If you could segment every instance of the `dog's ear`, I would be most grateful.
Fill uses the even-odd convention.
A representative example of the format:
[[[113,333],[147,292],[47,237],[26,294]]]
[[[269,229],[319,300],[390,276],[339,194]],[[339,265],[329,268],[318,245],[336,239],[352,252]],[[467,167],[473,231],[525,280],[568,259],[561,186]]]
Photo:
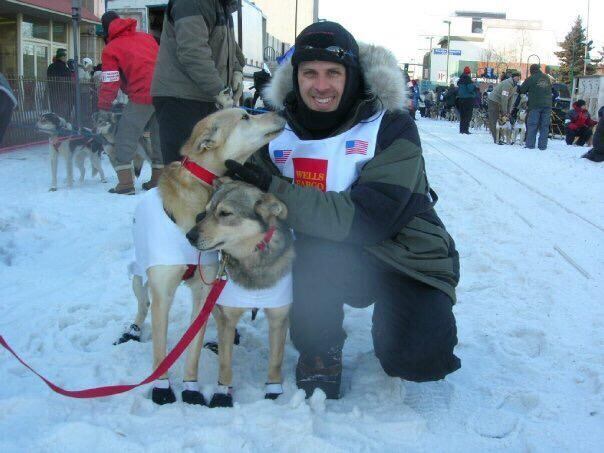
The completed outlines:
[[[264,193],[255,205],[255,211],[265,222],[270,224],[271,218],[277,218],[283,220],[287,218],[287,206],[272,194],[268,193]]]
[[[192,147],[194,151],[199,151],[201,152],[215,148],[217,145],[218,131],[218,127],[211,127],[206,129],[200,134],[196,138],[194,133],[191,137],[191,140],[193,140]]]
[[[224,177],[216,178],[214,179],[212,184],[213,188],[217,190],[218,189],[225,184],[233,181],[231,177],[226,176],[222,176]]]

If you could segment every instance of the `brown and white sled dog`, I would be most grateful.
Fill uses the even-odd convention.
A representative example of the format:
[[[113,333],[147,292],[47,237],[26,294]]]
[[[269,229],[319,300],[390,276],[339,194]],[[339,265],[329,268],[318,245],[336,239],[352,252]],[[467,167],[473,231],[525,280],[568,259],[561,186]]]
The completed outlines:
[[[292,294],[291,273],[294,256],[293,234],[284,222],[287,216],[287,207],[273,195],[264,193],[254,186],[227,178],[215,181],[215,191],[203,214],[198,218],[199,222],[188,232],[187,237],[191,243],[201,251],[221,250],[226,264],[226,270],[230,280],[225,289],[234,284],[239,288],[234,295],[245,297],[258,303],[257,308],[263,308],[269,324],[269,359],[265,398],[276,399],[282,392],[282,363]],[[219,364],[218,389],[210,403],[210,407],[232,407],[232,353],[237,323],[245,311],[251,308],[248,302],[240,303],[227,296],[224,300],[220,298],[213,312],[217,324]]]
[[[92,117],[93,121],[93,129],[94,133],[100,135],[103,139],[103,150],[108,156],[113,167],[116,167],[115,154],[115,136],[117,129],[117,125],[119,122],[119,113],[104,111],[99,111],[94,113]],[[139,139],[139,145],[133,159],[133,168],[134,176],[137,177],[140,175],[144,162],[147,161],[151,166],[151,160],[149,156],[152,155],[151,140],[147,130]]]
[[[505,144],[503,143],[511,144],[511,139],[512,127],[510,121],[509,116],[505,114],[501,114],[498,118],[495,125],[496,127],[496,143],[499,144]]]
[[[93,137],[90,130],[88,135],[80,135],[74,132],[71,124],[61,117],[53,113],[46,113],[41,115],[36,124],[37,130],[49,136],[49,147],[51,171],[51,182],[50,191],[57,191],[57,174],[58,156],[61,155],[65,161],[67,173],[67,187],[73,187],[73,170],[74,160],[80,172],[80,182],[84,182],[85,174],[85,163],[86,158],[90,159],[92,167],[92,177],[99,173],[101,182],[106,182],[101,162],[102,143],[97,138]]]
[[[170,216],[160,219],[174,222],[177,228],[176,235],[182,235],[182,240],[190,247],[184,235],[196,224],[196,217],[209,201],[212,191],[212,186],[189,170],[191,164],[203,168],[208,173],[218,176],[224,175],[226,169],[224,162],[229,159],[242,163],[258,149],[280,134],[286,122],[274,113],[251,116],[241,109],[225,109],[206,117],[195,126],[189,139],[183,146],[181,153],[188,163],[175,162],[164,168],[157,189],[150,190],[143,197],[140,203],[159,196],[159,215]],[[182,264],[154,264],[143,270],[146,282],[140,274],[133,277],[133,289],[138,301],[138,311],[134,323],[117,343],[138,338],[150,304],[152,313],[153,369],[166,357],[168,316],[174,295],[190,263],[186,261]],[[184,375],[183,401],[193,404],[205,404],[197,383],[199,359],[205,328],[196,335],[187,353]],[[202,283],[197,276],[186,281],[193,294],[192,320],[197,316],[212,286]],[[152,400],[158,404],[175,402],[175,396],[165,374],[156,382],[152,392]],[[214,263],[203,267],[204,280],[209,283],[215,278],[218,266]],[[171,244],[165,244],[162,238],[145,236],[141,239],[145,247],[152,247],[159,242],[170,250]],[[152,231],[153,225],[140,225],[141,219],[135,218],[137,232]],[[135,248],[141,246],[135,236]]]

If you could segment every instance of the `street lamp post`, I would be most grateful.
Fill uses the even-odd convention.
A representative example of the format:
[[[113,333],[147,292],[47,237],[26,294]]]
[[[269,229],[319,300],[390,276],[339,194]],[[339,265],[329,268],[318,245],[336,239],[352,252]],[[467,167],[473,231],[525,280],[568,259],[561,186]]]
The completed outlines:
[[[584,60],[583,75],[586,75],[587,66],[588,52],[588,48],[590,44],[588,40],[589,40],[589,22],[590,4],[590,0],[588,0],[587,5],[587,11],[586,32],[586,36],[585,40],[586,42],[584,52]]]
[[[446,71],[446,84],[448,87],[449,81],[449,66],[450,46],[450,35],[451,21],[446,20],[442,22],[448,24],[448,28],[447,47]]]
[[[72,18],[73,40],[74,58],[76,67],[75,68],[75,118],[74,125],[76,130],[79,130],[81,123],[81,98],[80,94],[79,65],[78,45],[79,31],[79,26],[81,6],[81,0],[72,0]]]
[[[431,63],[432,45],[432,41],[434,37],[432,36],[428,36],[430,37],[426,37],[426,39],[429,39],[430,45],[429,43],[429,48],[428,67],[428,81],[431,82]]]

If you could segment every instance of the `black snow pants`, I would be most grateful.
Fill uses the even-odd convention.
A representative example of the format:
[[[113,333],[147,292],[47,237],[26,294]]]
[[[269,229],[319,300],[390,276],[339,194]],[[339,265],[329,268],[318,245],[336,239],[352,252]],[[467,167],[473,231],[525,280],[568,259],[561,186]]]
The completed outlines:
[[[339,243],[298,235],[296,242],[296,259],[294,267],[294,300],[290,315],[291,338],[295,347],[301,354],[320,355],[342,348],[347,335],[343,328],[344,314],[344,303],[359,309],[374,305],[372,321],[372,337],[375,354],[388,375],[416,382],[438,380],[460,368],[460,360],[452,353],[458,339],[451,298],[441,291],[405,276],[381,263],[357,245]]]
[[[458,106],[460,115],[460,133],[468,133],[470,124],[472,118],[474,99],[472,98],[459,98],[457,102],[458,102]]]
[[[161,147],[164,165],[167,166],[172,162],[181,160],[180,150],[183,145],[188,139],[195,125],[204,118],[217,110],[215,103],[197,101],[170,97],[154,97],[153,102],[159,127]]]

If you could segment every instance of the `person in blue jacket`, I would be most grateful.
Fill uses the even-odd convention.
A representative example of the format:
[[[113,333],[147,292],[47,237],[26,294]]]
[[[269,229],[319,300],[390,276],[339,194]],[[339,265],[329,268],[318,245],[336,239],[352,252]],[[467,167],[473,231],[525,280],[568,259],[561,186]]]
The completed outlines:
[[[460,115],[460,127],[459,132],[462,134],[470,134],[469,127],[471,121],[473,109],[474,100],[476,96],[477,89],[475,84],[472,81],[470,76],[471,70],[468,66],[466,66],[457,84],[458,85],[457,96],[457,105]]]

